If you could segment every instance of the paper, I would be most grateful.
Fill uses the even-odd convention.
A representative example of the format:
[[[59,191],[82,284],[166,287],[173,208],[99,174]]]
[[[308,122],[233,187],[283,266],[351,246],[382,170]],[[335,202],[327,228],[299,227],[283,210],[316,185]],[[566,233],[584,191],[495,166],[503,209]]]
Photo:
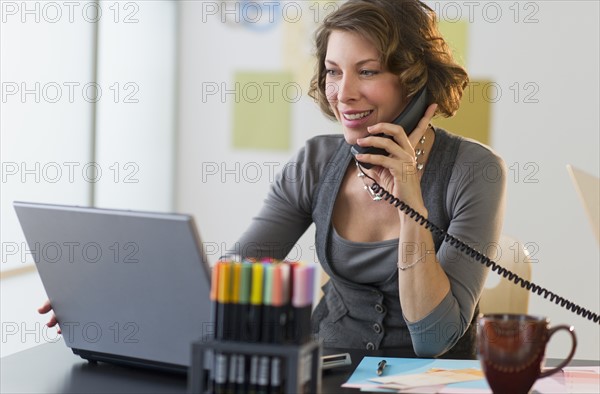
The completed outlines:
[[[283,60],[283,68],[292,72],[295,81],[301,86],[304,91],[308,91],[309,86],[315,69],[316,58],[315,53],[314,33],[326,15],[339,7],[339,1],[335,0],[314,0],[309,2],[291,2],[281,10],[285,14],[283,26],[283,40],[281,40]]]
[[[289,150],[291,137],[291,104],[298,101],[302,92],[298,84],[293,82],[291,72],[237,72],[235,76],[235,89],[222,93],[223,98],[233,101],[233,148],[250,148],[276,150]]]
[[[381,357],[364,357],[352,375],[342,387],[357,388],[367,392],[399,392],[397,389],[382,388],[375,379],[395,378],[396,375],[403,376],[424,374],[439,371],[450,372],[450,376],[466,374],[465,378],[471,375],[478,379],[446,384],[437,384],[442,380],[433,380],[427,381],[427,385],[414,388],[404,388],[400,392],[405,393],[475,394],[492,394],[491,390],[484,377],[478,360],[455,360],[404,358],[385,358],[387,362],[383,376],[377,376],[376,372],[378,363],[384,358]],[[570,393],[600,393],[600,367],[596,366],[584,367],[568,367],[549,377],[537,380],[531,391],[547,394]]]
[[[567,394],[571,393],[576,394],[593,393],[595,394],[600,393],[600,367],[567,367],[563,369],[563,372],[559,372],[546,378],[537,380],[533,387],[533,390],[545,394]]]
[[[453,56],[457,63],[458,63],[464,67],[468,64],[468,55],[467,51],[468,47],[468,28],[469,24],[467,20],[456,20],[448,21],[441,19],[438,24],[439,29],[442,36],[451,49]]]
[[[420,387],[446,385],[452,383],[456,383],[484,379],[484,375],[480,369],[469,368],[467,369],[455,369],[451,370],[439,369],[431,369],[423,373],[415,374],[401,374],[378,378],[371,379],[372,381],[382,384],[381,388],[397,389],[401,390],[414,387]]]
[[[474,139],[486,145],[490,145],[490,137],[492,104],[498,100],[502,93],[498,91],[498,84],[491,81],[472,78],[468,86],[464,91],[459,110],[453,118],[436,118],[433,123],[438,126],[461,136]],[[438,24],[440,32],[452,51],[455,61],[468,69],[468,20],[442,20]]]
[[[479,360],[450,360],[434,359],[412,358],[386,358],[386,365],[383,376],[377,376],[376,372],[378,364],[383,358],[379,357],[364,357],[350,378],[342,387],[346,387],[380,391],[379,387],[380,383],[374,381],[371,379],[384,378],[397,375],[408,375],[421,374],[433,369],[436,370],[470,370],[481,371]],[[458,387],[470,387],[487,389],[489,391],[488,385],[483,378],[479,377],[478,380],[470,381],[466,381],[452,385]],[[436,382],[428,382],[428,386],[433,386]],[[439,390],[438,386],[435,390]]]
[[[491,115],[493,102],[497,99],[498,89],[499,85],[487,80],[472,79],[464,91],[461,101],[460,108],[454,117],[450,118],[436,117],[432,123],[449,131],[465,137],[474,139],[486,145],[490,144]]]

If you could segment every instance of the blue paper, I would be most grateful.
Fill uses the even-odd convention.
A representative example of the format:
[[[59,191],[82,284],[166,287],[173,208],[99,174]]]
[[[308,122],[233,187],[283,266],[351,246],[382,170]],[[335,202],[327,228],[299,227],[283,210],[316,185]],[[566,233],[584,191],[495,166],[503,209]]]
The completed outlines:
[[[413,374],[424,373],[431,369],[444,369],[449,370],[466,369],[471,368],[481,370],[481,366],[479,360],[449,360],[439,359],[405,358],[372,357],[364,357],[351,376],[342,387],[371,388],[375,388],[378,384],[370,380],[379,377],[376,373],[379,361],[386,359],[386,365],[383,376],[396,375],[400,374],[404,375]],[[449,384],[448,387],[459,388],[482,389],[490,389],[484,378],[480,380]]]

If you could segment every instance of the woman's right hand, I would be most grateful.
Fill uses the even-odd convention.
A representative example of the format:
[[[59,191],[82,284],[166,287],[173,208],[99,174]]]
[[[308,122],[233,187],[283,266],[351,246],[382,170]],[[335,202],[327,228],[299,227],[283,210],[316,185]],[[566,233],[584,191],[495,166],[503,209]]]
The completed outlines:
[[[38,308],[38,312],[41,314],[45,314],[51,311],[52,311],[52,309],[51,304],[49,299],[48,298],[42,306]],[[50,319],[46,324],[47,327],[53,327],[57,325],[58,323],[56,316],[53,312],[51,317]],[[61,330],[59,326],[57,327],[57,331],[60,335],[61,334]]]

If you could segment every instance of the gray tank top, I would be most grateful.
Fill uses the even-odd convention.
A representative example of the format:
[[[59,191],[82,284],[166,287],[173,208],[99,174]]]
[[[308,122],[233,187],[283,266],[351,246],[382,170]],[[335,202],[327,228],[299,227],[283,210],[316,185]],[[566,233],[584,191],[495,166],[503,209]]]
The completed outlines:
[[[335,267],[336,272],[342,277],[348,280],[363,284],[368,284],[377,285],[396,273],[396,261],[398,261],[398,239],[394,239],[375,242],[355,242],[347,240],[340,236],[334,228],[332,230],[331,247],[332,251],[330,260],[330,264]]]

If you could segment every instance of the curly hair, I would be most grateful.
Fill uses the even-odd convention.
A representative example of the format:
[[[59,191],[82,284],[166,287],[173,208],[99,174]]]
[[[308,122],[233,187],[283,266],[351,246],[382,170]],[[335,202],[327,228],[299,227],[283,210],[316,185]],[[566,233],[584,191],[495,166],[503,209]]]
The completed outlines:
[[[419,0],[349,0],[327,16],[316,32],[315,38],[317,62],[316,69],[310,84],[309,96],[316,100],[324,114],[333,119],[335,118],[327,99],[325,82],[326,76],[325,60],[329,36],[335,30],[354,32],[368,39],[376,48],[380,54],[380,60],[386,69],[398,76],[401,85],[409,98],[423,87],[427,86],[429,103],[438,103],[437,113],[447,117],[453,116],[458,109],[463,92],[469,80],[466,70],[454,61],[450,49],[442,37],[437,27],[437,17],[432,9]]]

